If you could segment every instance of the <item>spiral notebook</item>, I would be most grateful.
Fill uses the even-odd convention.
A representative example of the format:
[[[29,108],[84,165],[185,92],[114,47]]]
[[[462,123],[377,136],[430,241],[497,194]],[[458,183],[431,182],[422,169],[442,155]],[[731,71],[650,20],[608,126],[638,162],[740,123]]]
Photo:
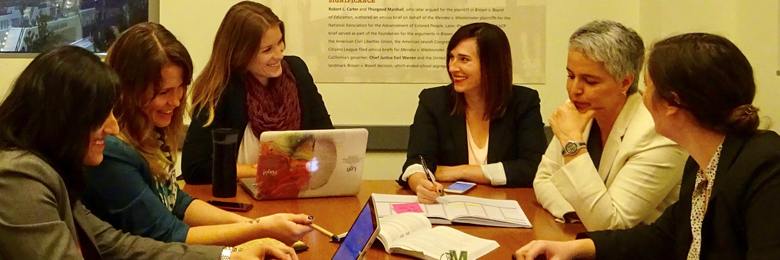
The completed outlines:
[[[421,204],[415,195],[373,194],[377,209],[377,213],[380,218],[392,215],[413,212],[423,213],[434,224],[452,225],[457,223],[489,226],[519,228],[533,228],[517,201],[513,200],[502,200],[490,199],[461,195],[450,195],[438,197],[435,204]]]

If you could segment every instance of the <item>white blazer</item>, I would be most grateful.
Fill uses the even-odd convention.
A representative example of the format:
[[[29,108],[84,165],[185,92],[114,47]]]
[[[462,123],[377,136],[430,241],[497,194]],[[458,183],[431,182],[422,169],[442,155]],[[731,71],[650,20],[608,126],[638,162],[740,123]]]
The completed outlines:
[[[600,168],[597,170],[588,154],[583,154],[565,164],[559,139],[554,137],[543,156],[534,181],[534,189],[538,202],[554,216],[562,219],[564,214],[575,211],[588,231],[629,228],[641,223],[650,224],[661,215],[666,208],[677,201],[684,166],[688,156],[676,143],[656,133],[651,115],[642,103],[642,97],[638,92],[629,96],[613,127],[605,144],[600,162]],[[592,123],[592,119],[584,129],[583,138],[587,141]]]

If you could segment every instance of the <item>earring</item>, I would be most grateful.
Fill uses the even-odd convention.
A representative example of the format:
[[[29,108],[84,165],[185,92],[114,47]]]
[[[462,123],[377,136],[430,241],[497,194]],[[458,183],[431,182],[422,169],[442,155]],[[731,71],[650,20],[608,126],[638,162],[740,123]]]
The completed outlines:
[[[623,91],[622,93],[623,95],[627,95],[627,91]]]

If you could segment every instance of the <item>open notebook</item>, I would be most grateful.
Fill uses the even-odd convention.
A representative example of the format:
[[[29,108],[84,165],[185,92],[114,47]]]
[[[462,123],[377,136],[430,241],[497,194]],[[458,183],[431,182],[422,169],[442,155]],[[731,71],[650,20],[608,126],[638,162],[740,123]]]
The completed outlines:
[[[440,226],[433,228],[430,221],[423,214],[417,213],[405,213],[385,217],[379,219],[380,230],[378,238],[382,243],[388,253],[394,253],[407,255],[422,259],[431,260],[445,259],[441,256],[451,250],[458,252],[467,251],[468,259],[476,259],[483,256],[499,247],[499,244],[495,241],[476,237],[450,227]]]
[[[516,200],[500,200],[480,198],[470,196],[458,195],[450,195],[439,197],[436,204],[419,204],[416,196],[412,195],[401,195],[379,194],[372,194],[376,205],[377,214],[380,218],[404,212],[418,212],[422,213],[429,218],[431,223],[436,224],[449,224],[458,223],[502,227],[530,228],[533,227]],[[401,207],[405,208],[402,212],[398,212]]]

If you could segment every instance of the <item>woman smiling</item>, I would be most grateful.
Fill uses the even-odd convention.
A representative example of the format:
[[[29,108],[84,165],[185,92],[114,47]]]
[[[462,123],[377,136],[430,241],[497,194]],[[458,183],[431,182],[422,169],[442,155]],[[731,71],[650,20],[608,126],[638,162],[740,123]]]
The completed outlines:
[[[545,145],[545,138],[540,111],[540,101],[537,91],[525,87],[512,85],[512,64],[509,43],[505,33],[495,25],[484,23],[474,23],[459,28],[452,37],[447,48],[447,68],[452,84],[424,90],[419,95],[419,103],[411,129],[407,157],[399,183],[415,192],[422,203],[433,203],[443,187],[435,181],[451,181],[462,180],[497,186],[520,187],[530,187]],[[435,179],[428,180],[422,164],[427,164],[435,174]]]
[[[211,244],[233,246],[258,238],[272,237],[291,245],[312,229],[307,225],[312,222],[306,215],[278,214],[264,217],[254,220],[216,208],[203,201],[195,199],[182,191],[176,182],[175,162],[186,103],[184,94],[192,78],[192,61],[185,47],[164,26],[154,23],[141,23],[131,27],[114,43],[107,53],[106,63],[120,75],[122,97],[117,103],[115,109],[120,130],[116,136],[109,136],[106,140],[105,160],[87,173],[87,189],[84,204],[99,217],[126,232],[167,242],[185,242],[189,244]]]
[[[230,8],[217,32],[210,58],[203,71],[193,84],[192,101],[192,122],[187,132],[182,155],[182,174],[188,184],[211,184],[213,143],[210,130],[217,128],[231,128],[240,132],[239,139],[237,174],[239,178],[256,176],[257,169],[252,166],[257,164],[259,153],[259,137],[263,131],[284,130],[331,129],[333,126],[323,101],[303,60],[294,56],[284,56],[285,44],[285,25],[268,7],[255,2],[243,1]]]

